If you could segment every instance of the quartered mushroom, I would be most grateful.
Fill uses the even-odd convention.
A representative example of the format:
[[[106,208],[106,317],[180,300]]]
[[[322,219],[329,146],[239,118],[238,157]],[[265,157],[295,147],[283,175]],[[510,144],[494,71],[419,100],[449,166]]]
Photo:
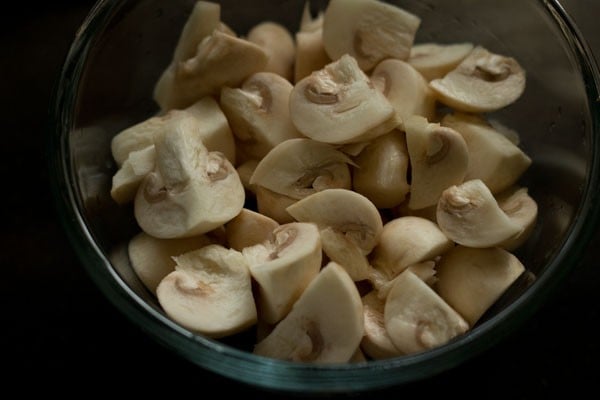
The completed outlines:
[[[476,46],[469,54],[456,68],[440,79],[435,79],[430,82],[430,86],[434,91],[440,102],[459,111],[476,113],[483,112],[491,112],[507,106],[515,102],[522,94],[525,88],[526,78],[524,70],[514,58],[492,53],[480,46]]]
[[[323,41],[326,50],[331,59],[336,60],[346,54],[353,56],[364,71],[368,71],[383,59],[392,58],[403,60],[408,59],[415,35],[421,21],[419,17],[398,7],[379,0],[331,0],[325,11],[323,27]]]
[[[370,257],[374,267],[390,280],[396,276],[408,267],[414,264],[433,260],[453,247],[454,243],[445,235],[435,223],[423,218],[411,216],[407,216],[394,219],[384,225],[380,238]]]
[[[537,202],[528,194],[528,188],[516,186],[506,190],[499,194],[496,198],[499,206],[513,222],[522,227],[522,231],[519,235],[512,237],[505,241],[499,244],[499,246],[509,251],[515,250],[525,243],[529,238],[533,232],[536,225],[538,210]]]
[[[225,224],[226,241],[230,247],[241,252],[246,247],[252,246],[263,242],[269,240],[272,233],[279,225],[279,223],[265,215],[249,209],[243,208],[237,216]]]
[[[131,266],[136,274],[149,291],[155,294],[157,286],[164,277],[175,270],[176,263],[173,257],[198,249],[213,243],[213,241],[208,235],[201,235],[187,238],[175,239],[159,239],[151,236],[141,231],[131,239],[128,244],[128,255]]]
[[[396,280],[386,299],[384,309],[384,318],[386,330],[392,342],[399,350],[405,354],[417,353],[443,345],[452,339],[466,332],[469,328],[468,323],[430,287],[412,272],[407,270],[401,273]]]
[[[383,223],[378,210],[372,202],[362,195],[351,190],[343,189],[328,189],[313,194],[302,199],[287,208],[288,213],[301,222],[314,222],[319,228],[322,241],[323,250],[330,260],[334,261],[344,267],[354,281],[367,279],[370,275],[370,266],[366,257],[376,245],[383,229]]]
[[[219,338],[243,331],[257,322],[257,312],[252,293],[251,279],[247,264],[240,252],[214,244],[174,257],[176,264],[175,270],[162,279],[156,291],[160,305],[169,317],[186,328],[213,338]]]
[[[204,97],[185,109],[181,110],[172,110],[162,115],[151,117],[119,132],[111,141],[111,150],[113,158],[120,168],[131,152],[145,149],[154,144],[154,135],[161,132],[179,121],[194,118],[196,125],[195,129],[201,137],[204,144],[210,151],[221,151],[233,165],[236,160],[236,148],[233,136],[227,120],[218,103],[211,97]]]
[[[163,111],[184,108],[190,105],[199,99],[208,95],[217,95],[223,86],[235,87],[239,85],[249,76],[264,69],[268,61],[268,55],[261,47],[244,39],[233,36],[218,28],[201,41],[194,56],[186,60],[172,63],[163,73],[154,88],[154,98]]]
[[[438,281],[436,285],[436,290],[444,300],[458,312],[473,326],[487,310],[525,270],[521,262],[512,253],[500,248],[472,248],[461,246],[457,246],[442,256],[437,268]]]
[[[368,140],[390,131],[398,125],[398,119],[394,109],[383,93],[375,88],[366,74],[361,70],[353,57],[344,54],[341,58],[310,74],[295,85],[290,98],[290,115],[295,126],[305,136],[324,143],[340,144],[357,142]]]
[[[128,157],[117,171],[112,177],[111,196],[118,204],[125,204],[131,202],[134,198],[141,183],[147,174],[154,170],[156,157],[154,145],[150,145],[144,149],[130,152]]]
[[[137,192],[134,203],[134,215],[140,227],[147,233],[158,238],[174,238],[198,235],[215,229],[239,214],[244,204],[245,196],[244,188],[233,166],[221,152],[208,152],[194,124],[175,123],[172,128],[155,135],[156,168],[144,178]]]
[[[364,317],[364,335],[361,341],[360,347],[368,356],[375,360],[395,357],[403,354],[392,342],[388,334],[385,326],[384,315],[385,300],[382,300],[378,295],[377,291],[374,290],[362,297]]]
[[[354,283],[345,270],[334,262],[330,262],[321,270],[304,291],[287,316],[279,322],[272,332],[254,347],[254,354],[267,357],[292,361],[322,364],[331,363],[344,363],[350,360],[358,348],[364,333],[363,307],[359,293]]]
[[[355,164],[352,169],[352,188],[373,202],[377,208],[388,208],[396,206],[404,201],[410,190],[410,186],[408,182],[408,171],[409,161],[408,150],[406,146],[406,136],[400,130],[393,130],[374,139],[365,146],[357,156],[353,158]]]
[[[281,24],[273,21],[264,21],[252,27],[246,36],[247,40],[258,45],[267,53],[268,59],[267,63],[263,70],[267,72],[275,73],[289,81],[293,80],[293,69],[295,58],[295,44],[293,36],[287,28]]]
[[[378,63],[371,74],[371,81],[386,97],[394,108],[397,114],[401,119],[403,124],[411,115],[418,115],[432,121],[436,116],[436,99],[427,82],[419,72],[409,64],[403,61],[396,59],[387,59]]]
[[[413,45],[410,51],[410,56],[407,62],[411,65],[428,81],[442,78],[448,73],[453,70],[467,57],[474,47],[472,43],[458,43],[446,44],[427,42],[429,43],[421,43]]]
[[[287,207],[295,203],[297,199],[273,191],[259,185],[252,185],[256,198],[257,208],[258,212],[272,219],[281,224],[283,224],[296,221],[287,211]]]
[[[414,264],[413,264],[405,269],[408,270],[424,281],[428,285],[433,287],[437,281],[436,271],[435,267],[436,265],[434,261],[426,261]],[[378,280],[373,280],[373,285],[377,290],[377,295],[380,299],[385,300],[394,284],[401,274],[400,274],[391,280],[387,280],[383,277]]]
[[[466,142],[469,154],[469,164],[465,180],[481,179],[493,193],[498,193],[515,184],[532,163],[531,158],[509,139],[486,122],[482,117],[460,113],[447,114],[440,123],[455,130],[461,134]]]
[[[448,238],[459,244],[470,247],[481,248],[497,246],[519,235],[524,231],[524,227],[515,220],[511,219],[500,207],[488,187],[480,179],[475,179],[450,187],[443,192],[437,207],[437,222],[440,228]]]
[[[301,136],[292,123],[289,113],[289,98],[293,87],[291,83],[279,75],[272,72],[258,72],[246,79],[240,88],[223,87],[221,90],[220,103],[240,147],[247,156],[257,159],[261,159],[274,147],[283,141]]]
[[[436,204],[443,190],[452,185],[463,182],[469,163],[468,149],[462,136],[453,129],[441,126],[437,123],[429,123],[425,118],[418,116],[412,116],[405,122],[406,140],[410,159],[411,173],[410,194],[408,207],[412,209],[422,209]]]
[[[299,31],[295,33],[296,51],[294,65],[294,78],[293,82],[298,82],[305,77],[309,75],[314,71],[321,69],[332,61],[327,54],[324,47],[322,37],[322,27],[324,14],[321,12],[314,19],[310,12],[309,2],[307,1],[304,7]]]
[[[196,2],[182,29],[175,49],[173,58],[174,62],[184,61],[195,56],[197,48],[201,41],[221,25],[221,7],[219,3],[201,0]]]
[[[260,186],[282,195],[298,200],[318,191],[333,188],[351,188],[351,178],[349,166],[352,162],[350,158],[331,145],[306,138],[298,138],[284,141],[271,150],[258,164],[250,180],[250,184]]]
[[[321,267],[322,257],[322,250],[320,237],[316,225],[309,223],[288,223],[275,228],[272,232],[269,239],[261,243],[243,249],[242,253],[247,261],[252,276],[259,285],[259,291],[257,301],[260,319],[271,324],[277,323],[286,316],[308,285],[317,275]]]

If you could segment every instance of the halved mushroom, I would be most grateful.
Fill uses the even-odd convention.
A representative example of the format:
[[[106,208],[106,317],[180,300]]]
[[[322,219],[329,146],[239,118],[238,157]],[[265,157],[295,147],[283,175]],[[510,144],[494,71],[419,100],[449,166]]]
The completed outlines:
[[[173,59],[175,62],[184,61],[195,56],[198,45],[203,39],[211,34],[214,30],[218,28],[221,22],[221,7],[219,3],[199,0],[195,4],[183,27],[175,49]]]
[[[382,93],[374,87],[369,78],[358,66],[355,59],[348,55],[344,55],[338,60],[326,65],[323,69],[313,72],[295,85],[290,98],[290,115],[295,126],[305,136],[324,143],[341,144],[368,140],[390,131],[398,125],[398,119],[392,106]]]
[[[475,324],[485,312],[526,269],[512,253],[500,248],[472,248],[461,246],[457,246],[442,256],[437,268],[438,281],[435,288],[442,298],[468,321],[471,326]]]
[[[469,164],[465,180],[481,179],[493,193],[498,193],[515,184],[533,161],[520,148],[491,126],[481,117],[459,113],[445,115],[441,123],[459,132],[465,140],[469,153]]]
[[[377,64],[371,75],[371,81],[387,98],[404,124],[409,117],[413,115],[418,115],[432,121],[436,116],[436,99],[427,82],[419,72],[409,64],[403,61],[396,59],[387,59]]]
[[[352,170],[353,190],[365,196],[379,208],[389,208],[402,203],[410,190],[410,186],[407,180],[408,176],[409,158],[405,135],[402,131],[395,130],[371,140],[354,160],[356,165]]]
[[[472,43],[454,43],[450,44],[430,43],[420,43],[412,46],[408,63],[414,67],[427,81],[443,78],[449,72],[453,70],[467,57],[474,47]]]
[[[159,239],[151,236],[141,231],[131,239],[128,244],[128,253],[130,264],[137,276],[150,292],[156,295],[156,288],[164,277],[175,270],[176,263],[173,257],[195,250],[197,250],[214,242],[208,235],[201,235],[187,238],[175,239]]]
[[[121,167],[112,178],[111,196],[118,204],[124,204],[133,201],[140,184],[147,174],[154,170],[155,164],[155,149],[153,144],[141,150],[132,151]]]
[[[345,270],[334,262],[330,262],[321,270],[304,291],[287,316],[280,322],[270,334],[255,346],[254,354],[272,358],[301,362],[318,363],[344,363],[351,359],[361,341],[364,331],[363,307],[359,293],[354,283]]]
[[[156,292],[160,305],[169,317],[186,328],[213,338],[219,338],[243,331],[256,322],[257,314],[252,292],[251,279],[247,264],[240,252],[217,245],[209,245],[197,250],[174,257],[176,264],[175,270],[166,276],[159,284]]]
[[[204,145],[194,122],[187,124],[184,120],[155,135],[156,163],[155,170],[147,175],[142,182],[135,197],[134,208],[135,218],[141,228],[147,233],[158,238],[174,238],[192,236],[208,232],[222,225],[237,215],[242,209],[245,198],[244,188],[234,168],[222,153],[208,151]]]
[[[522,231],[519,235],[512,237],[505,241],[499,244],[499,246],[509,251],[517,250],[531,235],[536,225],[538,210],[537,202],[528,194],[528,188],[515,186],[499,194],[496,198],[499,206],[513,222],[522,227]]]
[[[431,80],[430,87],[434,90],[439,101],[459,111],[478,113],[495,111],[515,102],[522,94],[525,88],[526,79],[524,70],[514,58],[492,53],[482,47],[476,46],[460,64],[441,79]]]
[[[385,301],[380,298],[377,291],[373,290],[366,295],[362,297],[364,317],[365,333],[361,341],[360,347],[367,355],[374,359],[384,359],[402,355],[402,352],[398,350],[391,340],[385,327],[384,314]]]
[[[243,249],[242,253],[246,259],[253,277],[259,285],[258,304],[259,318],[271,324],[276,323],[286,316],[308,285],[317,275],[321,267],[322,255],[321,241],[316,225],[308,223],[288,223],[275,228],[267,241]]]
[[[416,32],[421,22],[420,18],[396,6],[377,0],[331,0],[325,12],[323,27],[323,41],[327,52],[331,59],[335,60],[346,54],[355,57],[363,70],[368,71],[383,59],[392,58],[403,60],[408,59]]]
[[[295,58],[295,46],[294,39],[288,29],[279,23],[272,21],[264,21],[252,27],[246,37],[247,40],[263,48],[267,54],[268,58],[264,71],[275,73],[289,81],[293,80],[293,69]]]
[[[367,279],[370,274],[370,266],[366,257],[376,245],[383,229],[383,223],[378,210],[370,200],[362,195],[351,190],[343,189],[328,189],[308,196],[291,205],[286,209],[297,221],[316,223],[320,230],[323,248],[326,255],[332,260],[344,267],[354,281]]]
[[[512,219],[501,209],[488,187],[480,179],[474,179],[450,187],[443,192],[437,207],[437,224],[447,237],[459,244],[470,247],[481,248],[497,246],[520,235],[525,228]]]
[[[269,239],[274,229],[278,227],[279,223],[267,216],[249,209],[244,208],[237,216],[225,224],[227,242],[231,248],[241,251],[246,247],[252,246],[263,242]]]
[[[463,182],[469,163],[469,156],[467,146],[462,136],[451,128],[441,126],[437,123],[429,123],[425,118],[418,116],[412,116],[405,122],[406,138],[411,168],[411,183],[408,207],[412,209],[419,209],[428,207],[436,204],[443,190],[452,185]]]
[[[331,188],[351,188],[351,177],[348,164],[353,163],[347,156],[330,145],[325,143],[321,143],[307,138],[296,138],[287,140],[279,144],[268,153],[258,164],[250,180],[250,184],[264,187],[274,192],[296,199],[301,199],[315,192]]]
[[[385,224],[378,243],[371,255],[372,265],[390,280],[399,274],[408,267],[414,264],[432,260],[451,249],[455,245],[440,229],[435,223],[423,218],[411,216],[406,216],[395,219]]]
[[[252,158],[261,159],[274,147],[285,140],[302,136],[292,123],[289,113],[289,98],[293,87],[291,83],[281,76],[271,72],[258,72],[246,79],[240,88],[223,87],[221,90],[220,103],[239,145],[247,156]]]
[[[430,287],[412,272],[407,270],[401,273],[387,296],[384,308],[384,317],[386,330],[393,344],[401,351],[406,354],[416,353],[440,346],[452,339],[466,332],[469,328],[468,323]]]
[[[218,103],[211,97],[205,97],[183,110],[172,110],[162,115],[148,118],[119,132],[111,141],[111,150],[114,160],[120,168],[131,152],[144,149],[154,144],[154,135],[164,131],[168,127],[172,127],[174,123],[191,117],[196,120],[198,133],[202,137],[202,141],[209,151],[218,151],[223,153],[233,165],[236,160],[236,150],[233,136],[227,120]]]
[[[235,37],[219,29],[215,29],[212,33],[201,41],[194,56],[184,61],[174,62],[164,71],[154,88],[154,98],[163,111],[184,108],[205,96],[218,94],[223,86],[237,87],[251,74],[264,70],[268,60],[266,52],[259,46],[246,40]]]
[[[322,37],[322,27],[324,14],[321,12],[317,17],[313,19],[310,13],[309,4],[307,1],[304,8],[300,25],[300,30],[295,34],[296,50],[294,66],[294,82],[298,82],[313,72],[321,69],[332,61],[327,54],[324,47]]]

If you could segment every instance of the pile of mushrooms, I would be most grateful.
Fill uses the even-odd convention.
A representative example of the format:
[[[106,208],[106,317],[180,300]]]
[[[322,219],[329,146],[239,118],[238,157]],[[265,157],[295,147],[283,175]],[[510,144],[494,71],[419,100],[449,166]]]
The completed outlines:
[[[486,115],[514,103],[525,90],[525,73],[516,60],[472,44],[412,43],[422,20],[401,8],[376,0],[333,0],[314,18],[306,6],[296,35],[275,21],[260,22],[242,37],[221,21],[219,4],[198,0],[183,28],[171,62],[155,85],[154,98],[161,112],[121,131],[112,139],[112,153],[117,166],[110,195],[120,204],[132,203],[140,233],[130,240],[128,248],[132,268],[170,318],[191,331],[216,339],[255,328],[257,355],[300,362],[341,363],[385,358],[425,351],[444,344],[469,330],[526,269],[512,252],[526,241],[535,226],[538,205],[518,183],[532,161],[519,147],[518,135],[507,135],[490,124]]]

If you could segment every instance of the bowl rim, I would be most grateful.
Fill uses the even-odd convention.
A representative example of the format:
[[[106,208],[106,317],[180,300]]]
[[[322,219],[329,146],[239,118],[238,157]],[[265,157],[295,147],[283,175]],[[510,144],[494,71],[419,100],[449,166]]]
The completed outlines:
[[[427,378],[454,367],[490,348],[520,327],[540,306],[539,298],[547,298],[577,263],[572,260],[580,260],[590,240],[596,232],[600,215],[600,207],[593,207],[600,199],[600,141],[592,135],[590,146],[590,165],[587,172],[587,182],[577,214],[585,213],[586,218],[574,218],[569,235],[542,275],[517,299],[497,314],[466,334],[442,346],[420,353],[392,359],[371,361],[367,363],[324,365],[300,364],[261,357],[195,334],[179,326],[148,304],[132,290],[111,265],[108,257],[95,241],[92,233],[87,227],[79,196],[70,153],[69,134],[73,128],[74,101],[69,94],[77,93],[85,59],[92,45],[92,33],[107,26],[111,18],[125,3],[117,0],[99,0],[90,11],[77,32],[66,57],[51,101],[48,163],[55,207],[63,227],[83,267],[108,300],[129,319],[155,340],[196,365],[234,380],[265,389],[289,392],[331,393],[335,392],[364,391],[394,386]],[[591,118],[591,132],[600,132],[600,75],[592,53],[575,24],[558,0],[538,0],[560,29],[562,35],[578,65],[588,98],[588,111]],[[510,315],[512,322],[507,326],[501,323]]]

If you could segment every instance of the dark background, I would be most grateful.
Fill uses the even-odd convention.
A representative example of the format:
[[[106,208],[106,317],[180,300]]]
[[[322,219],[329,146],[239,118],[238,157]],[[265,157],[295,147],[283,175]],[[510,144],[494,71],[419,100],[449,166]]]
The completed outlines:
[[[56,217],[48,179],[46,156],[47,110],[63,59],[78,27],[93,4],[91,0],[73,1],[12,3],[12,11],[3,10],[4,20],[0,28],[0,91],[2,98],[1,162],[4,180],[1,212],[0,283],[0,360],[3,372],[0,377],[3,388],[17,387],[20,391],[41,390],[46,392],[90,394],[119,387],[141,393],[188,389],[198,397],[207,395],[206,390],[216,389],[219,396],[235,393],[245,396],[275,398],[274,394],[247,387],[205,371],[177,356],[151,339],[112,305],[94,285],[76,257]],[[599,234],[590,245],[585,259],[533,318],[501,344],[455,369],[424,381],[371,394],[386,398],[431,395],[468,397],[475,395],[486,397],[539,398],[565,390],[575,394],[590,389],[595,393],[600,371],[597,361],[600,356],[598,340],[600,274],[597,261],[600,238]],[[600,11],[600,0],[571,0],[564,2],[597,54],[600,54],[600,29],[596,26]]]

